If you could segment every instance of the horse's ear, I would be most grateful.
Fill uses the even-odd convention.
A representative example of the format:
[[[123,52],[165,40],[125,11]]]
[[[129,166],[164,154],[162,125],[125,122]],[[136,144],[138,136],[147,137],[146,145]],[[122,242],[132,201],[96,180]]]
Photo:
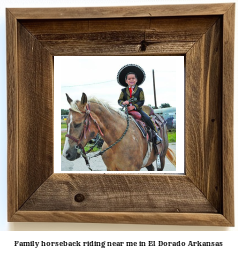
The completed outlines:
[[[82,93],[81,101],[81,105],[86,105],[87,101],[87,97],[85,93]]]
[[[71,103],[73,100],[69,97],[67,93],[66,94],[67,100],[70,105],[71,105]]]

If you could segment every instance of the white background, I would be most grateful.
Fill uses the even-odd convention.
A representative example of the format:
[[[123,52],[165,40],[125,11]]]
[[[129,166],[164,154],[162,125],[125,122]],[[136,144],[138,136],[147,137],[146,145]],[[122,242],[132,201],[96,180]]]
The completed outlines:
[[[167,173],[184,173],[184,56],[113,56],[79,57],[75,56],[71,57],[54,57],[54,124],[55,128],[54,137],[54,173],[66,173],[65,171],[61,171],[61,138],[61,117],[60,119],[61,109],[67,109],[70,107],[67,101],[65,92],[74,100],[80,100],[83,92],[88,96],[95,96],[99,99],[108,102],[110,106],[119,109],[118,100],[122,87],[117,82],[117,74],[121,67],[129,63],[137,64],[142,67],[146,74],[146,78],[142,86],[145,96],[145,105],[149,104],[154,105],[153,79],[152,68],[154,71],[156,90],[157,105],[159,106],[163,103],[167,103],[176,108],[176,171],[166,172]],[[159,174],[164,172],[154,171],[149,173]],[[142,171],[139,173],[148,173],[148,171]],[[137,170],[131,173],[138,173]],[[68,171],[67,173],[73,173],[72,171]],[[115,172],[107,172],[115,174]]]
[[[34,249],[32,247],[24,248],[13,247],[13,240],[29,241],[33,240],[37,241],[72,240],[108,240],[125,241],[129,239],[132,241],[136,240],[146,241],[150,240],[183,241],[189,240],[198,241],[224,241],[224,247],[220,248],[216,247],[208,248],[203,247],[195,248],[166,248],[167,251],[183,253],[195,253],[208,252],[224,253],[232,248],[231,253],[236,253],[238,247],[236,245],[238,233],[237,226],[233,228],[213,227],[166,226],[150,225],[100,224],[94,224],[88,223],[82,224],[78,223],[7,223],[7,213],[6,209],[7,205],[7,128],[6,119],[7,115],[6,108],[6,38],[5,7],[72,7],[95,6],[151,5],[160,4],[180,4],[203,3],[213,3],[236,2],[236,1],[172,1],[164,1],[160,0],[156,1],[135,1],[125,0],[109,1],[103,0],[99,1],[81,0],[83,1],[69,0],[37,0],[33,1],[27,0],[20,0],[16,1],[8,0],[1,0],[0,5],[0,39],[1,43],[0,52],[0,84],[2,97],[0,101],[1,105],[1,141],[0,152],[1,156],[0,187],[0,228],[3,232],[0,233],[0,248],[8,248],[7,254],[12,250],[21,253],[32,253]],[[235,122],[234,129],[237,130],[237,119],[238,115],[237,98],[237,75],[235,72],[235,114],[234,112]],[[110,252],[118,253],[123,250],[119,248],[109,249],[100,249],[95,247],[86,251],[89,252],[95,249],[98,253],[105,252]],[[235,156],[235,186],[236,200],[237,202],[237,190],[236,186],[237,182],[237,156]],[[64,247],[60,249],[35,249],[41,254],[43,250],[56,251],[67,251]],[[156,248],[152,249],[145,247],[144,250],[156,253],[165,249]],[[237,135],[235,131],[234,135],[235,143],[235,155],[237,154]],[[82,232],[39,232],[41,231],[80,231]],[[81,253],[80,249],[71,249],[70,253]],[[237,53],[235,50],[235,68],[237,71]],[[236,39],[238,26],[236,20]],[[236,215],[238,210],[236,202]],[[39,231],[37,232],[27,232],[29,231]],[[116,231],[109,233],[106,231]],[[210,231],[220,231],[218,232],[208,232]],[[128,232],[130,231],[139,231],[137,232]],[[84,231],[93,231],[91,232],[83,232]],[[161,232],[163,231],[171,231],[169,232]],[[87,253],[84,249],[83,253]]]

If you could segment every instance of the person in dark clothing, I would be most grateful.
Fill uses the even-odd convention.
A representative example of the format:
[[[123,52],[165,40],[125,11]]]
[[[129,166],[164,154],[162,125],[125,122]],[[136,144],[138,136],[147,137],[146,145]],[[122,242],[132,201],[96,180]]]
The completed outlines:
[[[144,81],[146,76],[143,69],[139,66],[134,64],[129,64],[127,65],[122,67],[119,71],[117,76],[117,80],[119,84],[125,87],[121,91],[121,93],[118,100],[118,104],[121,106],[127,105],[128,109],[128,111],[132,110],[136,110],[137,111],[141,114],[142,118],[147,125],[155,132],[156,138],[156,143],[158,144],[162,142],[162,140],[157,133],[157,131],[154,126],[150,118],[142,109],[143,104],[145,99],[143,89],[139,87]]]

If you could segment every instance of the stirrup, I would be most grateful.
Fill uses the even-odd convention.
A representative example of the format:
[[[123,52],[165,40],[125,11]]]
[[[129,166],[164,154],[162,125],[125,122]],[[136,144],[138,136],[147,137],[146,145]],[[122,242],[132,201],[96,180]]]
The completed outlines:
[[[158,153],[156,161],[156,165],[157,169],[161,169],[161,163],[160,156]]]
[[[156,137],[156,144],[158,144],[162,143],[163,140],[162,139],[157,133],[155,133]]]

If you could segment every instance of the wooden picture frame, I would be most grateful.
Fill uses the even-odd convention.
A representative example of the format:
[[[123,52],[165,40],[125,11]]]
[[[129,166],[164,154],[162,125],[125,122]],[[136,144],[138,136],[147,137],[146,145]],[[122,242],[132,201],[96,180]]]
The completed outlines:
[[[180,225],[234,226],[233,140],[233,83],[234,61],[234,28],[235,4],[225,4],[111,7],[83,8],[6,8],[7,38],[8,161],[8,222],[84,222]],[[185,82],[185,165],[186,175],[122,174],[54,174],[53,147],[54,128],[53,123],[54,110],[53,105],[54,83],[53,77],[54,57],[62,55],[184,55],[186,60]]]

